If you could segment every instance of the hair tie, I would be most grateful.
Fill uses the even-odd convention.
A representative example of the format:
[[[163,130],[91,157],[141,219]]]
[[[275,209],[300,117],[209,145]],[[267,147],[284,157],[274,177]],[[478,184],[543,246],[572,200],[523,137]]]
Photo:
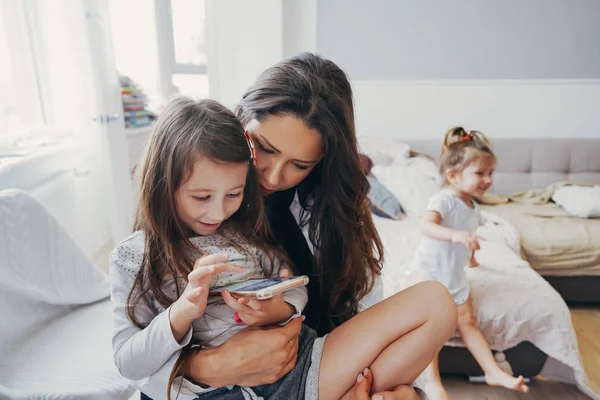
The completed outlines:
[[[474,134],[472,131],[470,132],[459,140],[462,142],[463,141],[467,141],[473,139],[474,135]]]
[[[252,164],[256,167],[256,148],[253,140],[247,130],[244,133],[250,151]]]

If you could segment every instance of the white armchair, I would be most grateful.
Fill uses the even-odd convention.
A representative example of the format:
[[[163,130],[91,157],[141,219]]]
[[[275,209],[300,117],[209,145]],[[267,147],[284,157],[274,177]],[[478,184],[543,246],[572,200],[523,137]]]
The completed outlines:
[[[129,399],[134,392],[133,384],[121,377],[113,362],[111,342],[112,320],[108,279],[40,203],[23,191],[7,190],[0,193],[0,399]]]

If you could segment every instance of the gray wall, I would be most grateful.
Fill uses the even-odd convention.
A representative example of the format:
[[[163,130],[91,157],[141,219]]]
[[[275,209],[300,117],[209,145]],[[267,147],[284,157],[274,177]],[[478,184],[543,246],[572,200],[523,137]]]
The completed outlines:
[[[600,78],[600,0],[317,0],[317,52],[340,64],[353,80],[470,79],[555,79]]]

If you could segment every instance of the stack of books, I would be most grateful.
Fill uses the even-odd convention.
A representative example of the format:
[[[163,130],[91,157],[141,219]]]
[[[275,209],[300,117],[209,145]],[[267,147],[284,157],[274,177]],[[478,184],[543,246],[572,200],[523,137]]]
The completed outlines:
[[[147,98],[142,89],[128,77],[123,75],[120,78],[121,90],[126,128],[139,128],[151,125],[152,121],[156,118],[156,115],[147,109]]]

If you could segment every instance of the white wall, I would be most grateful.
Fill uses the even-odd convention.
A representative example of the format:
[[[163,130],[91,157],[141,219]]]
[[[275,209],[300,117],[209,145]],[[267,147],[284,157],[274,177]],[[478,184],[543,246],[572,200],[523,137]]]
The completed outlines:
[[[316,52],[317,46],[317,0],[283,0],[283,57],[287,58],[305,51]]]
[[[388,136],[417,139],[441,139],[446,131],[453,126],[462,125],[467,129],[475,129],[484,132],[493,138],[508,138],[525,137],[529,138],[564,137],[600,138],[600,80],[528,81],[500,81],[496,80],[478,81],[463,81],[442,81],[428,82],[388,81],[384,82],[366,81],[353,82],[355,100],[357,131],[359,135]]]
[[[254,82],[260,73],[283,58],[283,49],[282,0],[255,0],[251,1],[237,0],[206,0],[207,46],[207,51],[210,97],[229,107],[234,107],[248,87]]]
[[[567,137],[600,138],[600,80],[528,81],[501,81],[495,80],[479,81],[469,80],[465,81],[387,81],[383,82],[369,81],[353,81],[355,100],[357,131],[358,135],[388,136],[417,139],[441,139],[446,130],[455,125],[462,125],[467,129],[480,130],[493,138],[537,137]]]

